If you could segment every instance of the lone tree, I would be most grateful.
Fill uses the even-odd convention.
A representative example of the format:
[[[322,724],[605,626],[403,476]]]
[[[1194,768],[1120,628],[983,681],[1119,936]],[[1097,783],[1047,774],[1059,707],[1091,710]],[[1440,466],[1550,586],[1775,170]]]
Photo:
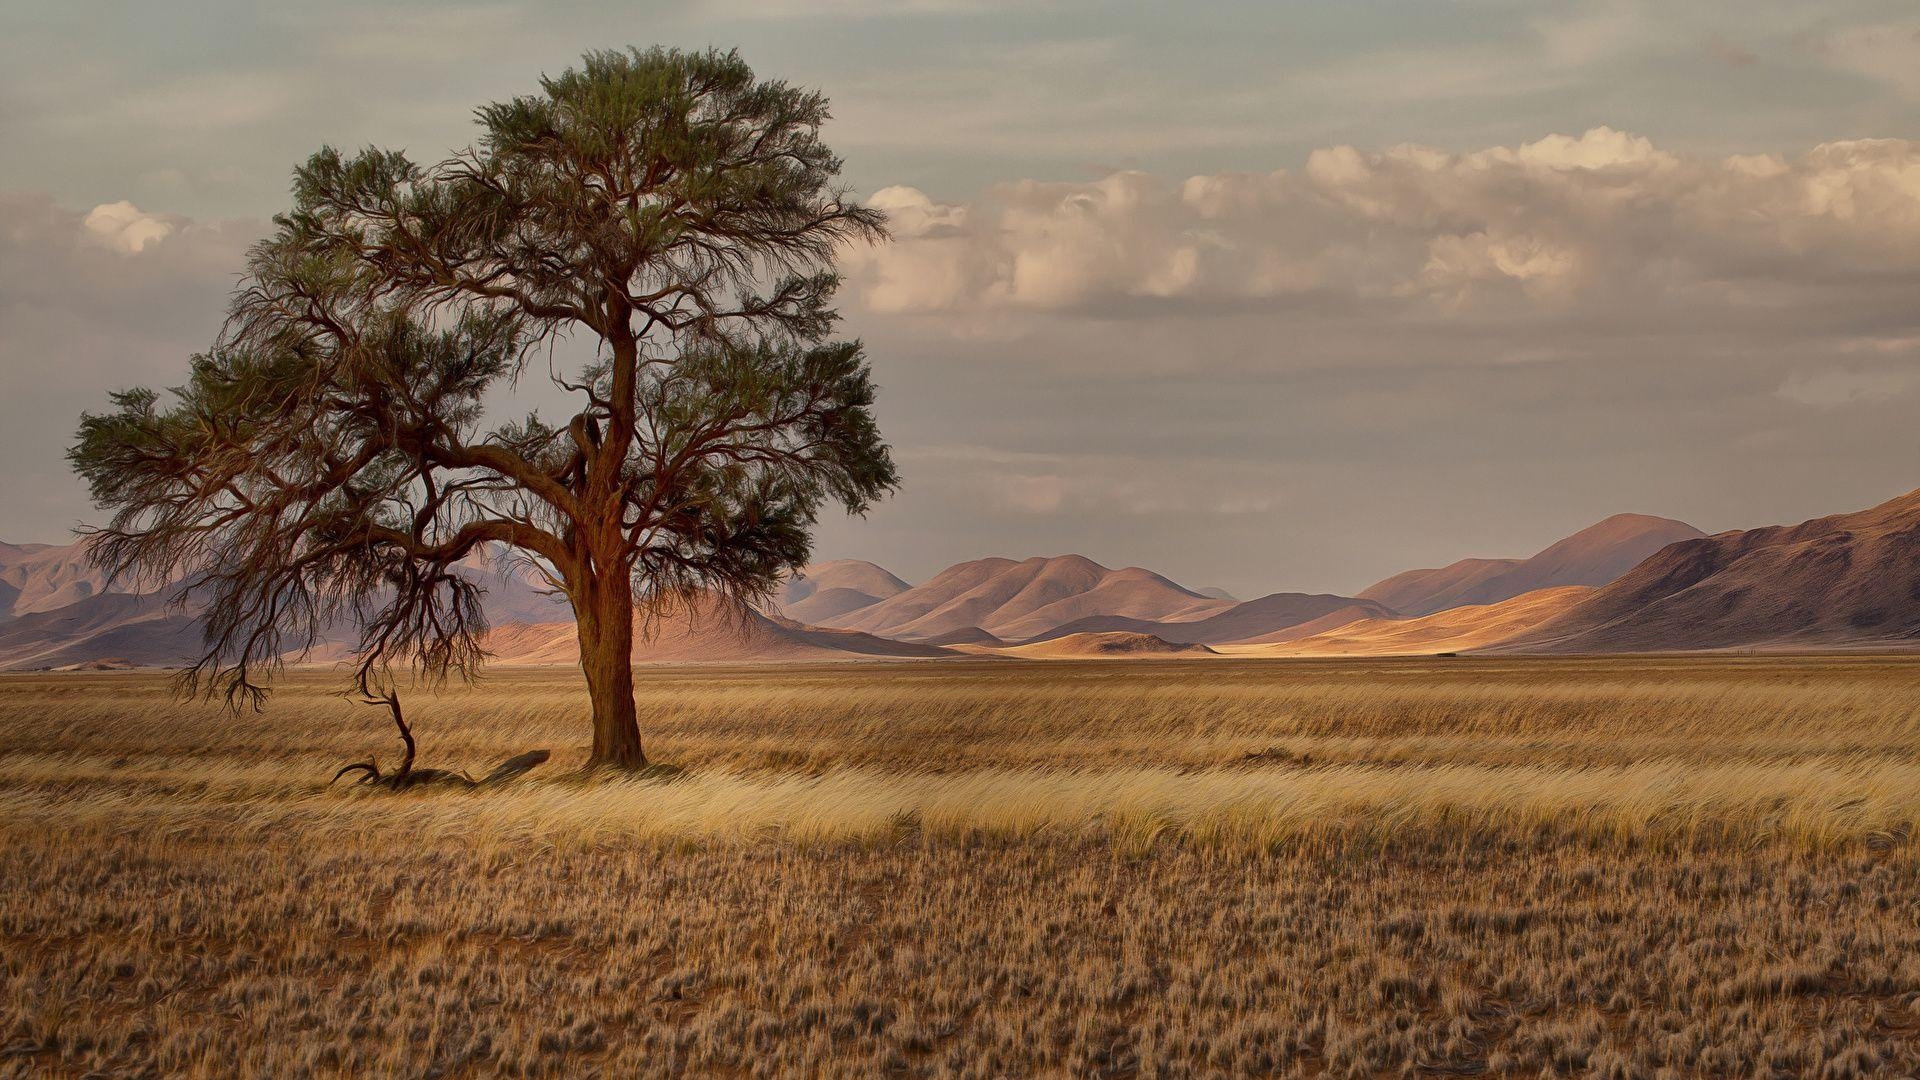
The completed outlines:
[[[700,595],[737,605],[766,597],[810,555],[810,528],[829,499],[858,514],[897,483],[870,409],[874,393],[860,343],[833,340],[836,251],[845,243],[884,238],[884,219],[836,186],[841,163],[818,138],[829,109],[821,94],[757,78],[735,52],[594,52],[532,95],[478,109],[479,144],[429,167],[394,151],[322,149],[295,172],[293,207],[252,251],[223,332],[168,400],[145,388],[114,394],[112,412],[84,416],[70,457],[111,519],[90,550],[114,574],[180,582],[205,613],[206,652],[187,675],[190,686],[258,706],[268,673],[345,624],[358,628],[358,679],[363,690],[401,663],[432,677],[471,676],[482,659],[482,590],[457,564],[496,545],[522,552],[572,604],[593,714],[592,766],[643,767],[630,660],[637,616]],[[538,362],[578,410],[556,425],[534,414],[486,431],[482,403]],[[571,337],[593,346],[593,360],[562,372],[554,346]]]

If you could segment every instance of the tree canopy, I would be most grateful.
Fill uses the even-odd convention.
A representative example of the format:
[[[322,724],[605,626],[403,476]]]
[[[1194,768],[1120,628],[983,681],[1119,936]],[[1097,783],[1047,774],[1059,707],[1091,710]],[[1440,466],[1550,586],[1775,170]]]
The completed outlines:
[[[836,186],[841,163],[819,139],[829,108],[821,94],[756,77],[735,52],[590,52],[579,67],[542,80],[539,93],[479,108],[477,144],[429,166],[391,150],[319,151],[294,173],[292,207],[252,251],[222,334],[169,396],[143,389],[114,394],[111,411],[83,417],[71,458],[111,517],[91,548],[114,573],[181,580],[205,613],[207,650],[188,677],[240,704],[265,694],[264,674],[346,625],[356,629],[361,684],[402,663],[432,675],[471,674],[483,658],[481,586],[459,564],[497,545],[524,553],[574,607],[594,714],[594,763],[643,765],[632,697],[633,612],[706,593],[737,604],[765,597],[810,557],[810,528],[829,501],[859,514],[898,482],[872,413],[874,390],[860,342],[834,340],[835,257],[843,245],[884,239],[884,219]],[[576,405],[570,417],[489,423],[488,398],[540,363]],[[592,359],[564,373],[553,366],[557,348],[576,339],[592,345]]]

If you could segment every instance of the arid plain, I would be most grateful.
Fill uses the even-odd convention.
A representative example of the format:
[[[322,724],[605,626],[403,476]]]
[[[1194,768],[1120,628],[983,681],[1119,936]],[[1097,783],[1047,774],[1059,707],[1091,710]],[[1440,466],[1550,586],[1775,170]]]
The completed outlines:
[[[652,756],[686,771],[664,779],[583,783],[576,670],[497,670],[477,687],[408,695],[424,765],[480,772],[520,750],[552,748],[555,759],[509,787],[388,793],[325,783],[341,764],[399,750],[381,714],[332,695],[337,676],[299,672],[260,715],[178,701],[161,675],[61,673],[0,676],[0,1075],[345,1076],[349,1075],[1336,1076],[1880,1077],[1920,1071],[1920,659],[1727,657],[1642,659],[1165,660],[1147,663],[958,660],[641,669],[640,706]]]

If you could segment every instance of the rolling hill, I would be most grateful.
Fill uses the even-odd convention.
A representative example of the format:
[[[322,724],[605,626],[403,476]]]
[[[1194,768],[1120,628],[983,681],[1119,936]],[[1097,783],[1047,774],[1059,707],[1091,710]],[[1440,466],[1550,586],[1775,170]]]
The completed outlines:
[[[1393,618],[1396,613],[1376,602],[1325,594],[1277,593],[1230,606],[1204,618],[1181,622],[1148,620],[1109,615],[1090,616],[1061,625],[1030,640],[1036,641],[1087,632],[1126,632],[1151,635],[1171,642],[1189,644],[1219,644],[1255,641],[1261,642],[1286,640],[1291,636],[1302,636],[1364,618]]]
[[[751,611],[729,613],[711,604],[665,613],[653,621],[649,632],[638,634],[632,653],[636,662],[736,662],[782,660],[831,660],[865,658],[934,658],[955,656],[954,652],[940,647],[895,641],[858,632],[806,626],[795,621]],[[574,623],[566,621],[532,625],[520,624],[498,627],[488,635],[486,646],[497,664],[577,664],[578,648]]]
[[[1094,615],[1154,621],[1176,621],[1203,617],[1233,607],[1231,602],[1202,596],[1140,567],[1112,570],[1080,555],[1020,560],[990,558],[953,565],[925,583],[848,614],[820,620],[825,625],[906,640],[928,641],[976,628],[1006,641],[1032,638],[1067,623]]]
[[[55,668],[112,659],[149,667],[178,667],[198,656],[202,645],[199,619],[169,602],[172,594],[134,595],[86,562],[84,541],[68,545],[0,545],[0,670]],[[779,615],[754,615],[737,625],[715,618],[669,621],[655,641],[636,643],[635,658],[649,660],[837,659],[874,656],[916,657],[953,655],[937,648],[889,641],[863,634],[811,627]],[[573,663],[576,649],[568,607],[525,562],[495,551],[481,551],[464,561],[458,571],[486,589],[484,602],[499,663]],[[907,586],[873,564],[846,561],[813,567],[803,602],[850,589],[883,591]],[[341,641],[323,643],[306,659],[315,663],[333,663],[348,653],[344,634]]]
[[[945,646],[968,645],[999,647],[1007,643],[977,627],[967,627],[926,640],[924,644]]]
[[[1170,642],[1153,635],[1127,632],[1092,632],[1073,634],[1026,644],[995,649],[967,648],[967,652],[1031,659],[1088,659],[1173,658],[1211,656],[1218,655],[1205,645]]]
[[[1863,511],[1820,518],[1797,525],[1729,532],[1673,544],[1563,613],[1490,648],[1498,652],[1608,653],[1682,650],[1908,648],[1920,646],[1920,490]]]
[[[110,589],[106,575],[87,562],[85,540],[65,545],[28,544],[20,545],[0,543],[0,620],[55,610],[112,591],[128,591]]]
[[[1636,514],[1618,514],[1574,534],[1525,559],[1464,559],[1442,568],[1407,571],[1381,581],[1358,593],[1359,598],[1376,601],[1407,616],[1420,616],[1455,607],[1490,605],[1537,590],[1575,585],[1603,587],[1669,544],[1706,535],[1682,521]]]
[[[860,560],[835,560],[808,566],[801,574],[789,580],[776,598],[772,609],[778,614],[804,623],[818,624],[870,606],[907,590],[908,584],[878,565]]]
[[[1492,605],[1457,607],[1417,618],[1364,618],[1314,633],[1274,643],[1247,643],[1221,646],[1219,650],[1232,656],[1360,656],[1427,655],[1443,652],[1462,652],[1494,645],[1529,630],[1573,607],[1595,590],[1589,586],[1564,586],[1527,593]]]
[[[1672,519],[1619,514],[1522,560],[1474,559],[1388,578],[1357,597],[1279,592],[1244,602],[1205,596],[1137,566],[1115,571],[1078,555],[1022,560],[991,558],[961,563],[914,587],[874,564],[846,559],[810,567],[782,590],[776,611],[725,619],[707,610],[668,618],[634,650],[636,659],[673,662],[952,656],[964,653],[1030,657],[1204,655],[1201,645],[1242,656],[1385,655],[1440,652],[1603,653],[1743,649],[1820,650],[1920,648],[1920,491],[1864,511],[1709,537]],[[144,666],[178,666],[199,651],[199,622],[162,595],[134,595],[90,567],[81,544],[0,546],[0,669],[54,668],[110,661]],[[483,552],[460,569],[485,587],[491,648],[502,663],[573,663],[577,650],[567,609],[532,566]],[[335,643],[314,657],[323,662],[345,652]]]
[[[124,660],[136,666],[178,666],[196,657],[202,645],[199,620],[173,606],[166,595],[103,592],[52,610],[31,612],[0,621],[0,671],[70,666],[108,659]]]

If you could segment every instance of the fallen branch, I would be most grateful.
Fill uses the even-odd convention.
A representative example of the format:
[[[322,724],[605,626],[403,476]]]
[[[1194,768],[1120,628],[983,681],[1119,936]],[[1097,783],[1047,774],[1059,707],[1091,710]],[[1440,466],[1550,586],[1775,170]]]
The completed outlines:
[[[544,749],[527,752],[505,760],[479,782],[462,772],[440,769],[414,769],[417,743],[404,715],[397,693],[390,689],[375,693],[362,686],[361,704],[387,707],[405,747],[404,755],[397,772],[383,776],[376,759],[343,766],[329,782],[328,787],[350,773],[358,772],[363,774],[354,785],[372,785],[397,790],[432,784],[456,784],[471,788],[502,783],[518,777],[550,759],[550,752]]]

